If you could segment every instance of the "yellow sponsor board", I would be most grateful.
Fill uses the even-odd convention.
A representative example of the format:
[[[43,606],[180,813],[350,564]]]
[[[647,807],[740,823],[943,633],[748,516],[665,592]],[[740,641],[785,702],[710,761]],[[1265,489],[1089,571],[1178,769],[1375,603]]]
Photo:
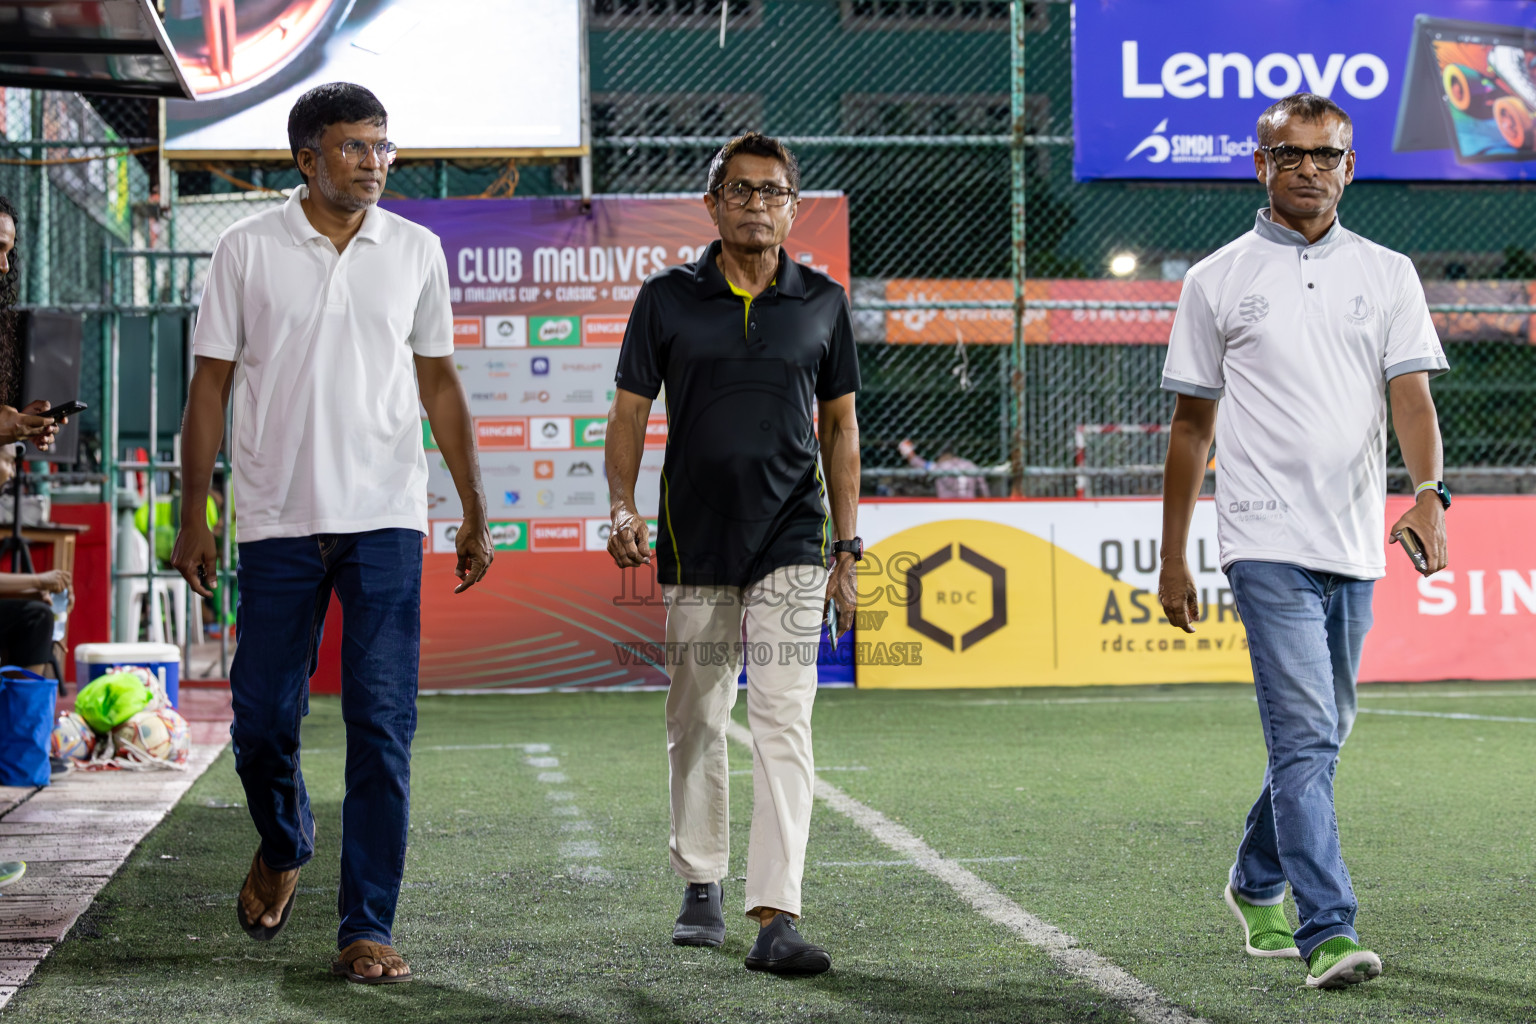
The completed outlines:
[[[1166,624],[1153,589],[1119,579],[1063,547],[994,517],[990,519],[946,519],[903,528],[871,545],[867,566],[860,568],[857,686],[879,688],[923,688],[1252,681],[1246,636],[1224,589],[1218,602],[1207,590],[1206,620],[1190,635]]]

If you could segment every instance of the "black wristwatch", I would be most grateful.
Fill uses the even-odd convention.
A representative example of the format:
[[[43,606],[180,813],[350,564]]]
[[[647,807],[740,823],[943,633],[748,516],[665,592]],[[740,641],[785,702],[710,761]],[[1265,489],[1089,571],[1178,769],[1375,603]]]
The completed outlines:
[[[1415,498],[1425,491],[1432,491],[1440,502],[1443,509],[1448,510],[1451,505],[1451,495],[1444,481],[1434,481],[1432,489],[1427,482],[1416,489]]]
[[[857,536],[850,540],[834,542],[833,547],[834,554],[847,552],[853,555],[854,561],[862,561],[864,557],[864,544],[861,538]]]

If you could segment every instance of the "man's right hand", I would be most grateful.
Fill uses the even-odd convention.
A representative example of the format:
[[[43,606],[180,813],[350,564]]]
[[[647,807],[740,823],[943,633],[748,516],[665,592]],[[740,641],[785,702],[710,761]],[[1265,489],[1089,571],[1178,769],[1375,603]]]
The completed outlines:
[[[218,562],[218,547],[216,539],[204,520],[192,517],[183,524],[176,538],[171,563],[182,575],[194,592],[206,599],[212,599],[213,595],[209,586],[215,578]]]
[[[650,563],[649,526],[630,504],[622,504],[615,507],[611,517],[611,528],[607,548],[619,568],[636,567]]]
[[[31,440],[39,450],[46,450],[53,441],[59,426],[53,419],[39,415],[51,406],[46,400],[39,400],[28,404],[20,410],[0,404],[0,444]]]
[[[1194,582],[1182,557],[1164,558],[1160,572],[1158,595],[1165,614],[1170,623],[1188,633],[1195,633],[1194,623],[1199,620],[1199,597]]]
[[[72,581],[70,572],[60,569],[57,569],[32,575],[30,579],[30,590],[27,596],[34,599],[47,602],[52,594],[64,592],[69,589]]]

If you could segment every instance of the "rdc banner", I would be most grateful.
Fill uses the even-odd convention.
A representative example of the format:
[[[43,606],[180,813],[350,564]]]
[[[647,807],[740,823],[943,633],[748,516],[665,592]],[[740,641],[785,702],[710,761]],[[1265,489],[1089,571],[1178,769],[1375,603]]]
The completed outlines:
[[[1254,177],[1255,120],[1274,101],[1302,90],[1328,96],[1353,119],[1358,178],[1439,180],[1456,179],[1527,180],[1536,170],[1536,4],[1527,0],[1262,0],[1079,0],[1075,7],[1073,50],[1075,172],[1078,179],[1129,178],[1189,179]]]

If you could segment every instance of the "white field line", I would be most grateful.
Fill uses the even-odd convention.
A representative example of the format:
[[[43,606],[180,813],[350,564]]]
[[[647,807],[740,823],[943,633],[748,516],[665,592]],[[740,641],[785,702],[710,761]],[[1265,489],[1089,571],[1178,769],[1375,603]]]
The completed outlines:
[[[595,831],[595,826],[572,801],[575,794],[557,790],[546,790],[546,797],[558,805],[552,811],[557,816],[576,819],[560,822],[558,830],[564,834]],[[560,843],[559,856],[567,862],[586,861],[600,861],[604,855],[601,844],[594,840],[571,840]],[[565,876],[587,883],[605,883],[614,881],[614,874],[600,863],[566,863]],[[554,769],[560,767],[559,758],[550,755],[551,747],[547,744],[513,745],[529,754],[524,759],[524,764],[533,769]],[[568,779],[563,771],[539,770],[536,776],[538,782],[545,785],[566,783]]]
[[[1149,986],[1100,955],[1079,946],[1075,938],[1031,914],[956,861],[941,856],[920,837],[818,777],[814,794],[876,839],[946,885],[984,917],[1004,927],[1043,952],[1064,972],[1084,980],[1126,1008],[1137,1020],[1152,1024],[1205,1024],[1168,1001]],[[751,748],[751,733],[733,719],[727,727],[730,738]]]
[[[1536,718],[1504,716],[1481,715],[1465,713],[1416,711],[1412,710],[1398,710],[1367,708],[1358,708],[1359,713],[1394,716],[1417,717],[1477,721],[1531,724],[1536,724]]]

